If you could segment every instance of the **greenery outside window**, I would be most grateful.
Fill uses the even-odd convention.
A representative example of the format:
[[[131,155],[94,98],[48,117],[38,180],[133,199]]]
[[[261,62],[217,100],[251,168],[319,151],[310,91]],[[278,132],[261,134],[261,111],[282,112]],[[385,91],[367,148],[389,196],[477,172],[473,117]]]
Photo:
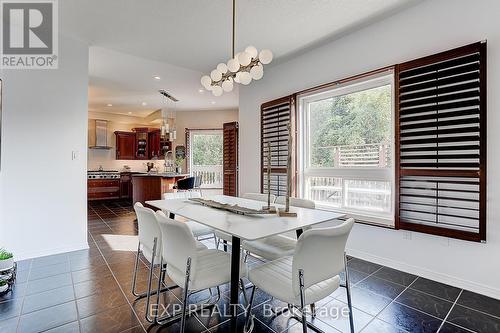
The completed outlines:
[[[394,76],[388,72],[320,90],[298,95],[299,113],[298,121],[299,155],[298,181],[300,197],[315,200],[317,207],[345,212],[360,220],[394,226],[394,170],[393,166],[394,154]]]
[[[198,176],[202,178],[202,188],[208,188],[221,189],[223,184],[222,178],[223,176],[223,130],[201,130],[190,130],[189,133],[189,165],[189,170],[192,176]]]

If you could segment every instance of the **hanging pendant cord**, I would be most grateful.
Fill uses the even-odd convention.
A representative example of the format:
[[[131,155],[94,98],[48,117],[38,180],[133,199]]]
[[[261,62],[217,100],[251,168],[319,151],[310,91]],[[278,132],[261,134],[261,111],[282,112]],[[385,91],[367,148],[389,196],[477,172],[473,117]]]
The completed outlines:
[[[232,3],[232,58],[234,58],[235,54],[235,9],[235,4],[236,0],[233,0]]]

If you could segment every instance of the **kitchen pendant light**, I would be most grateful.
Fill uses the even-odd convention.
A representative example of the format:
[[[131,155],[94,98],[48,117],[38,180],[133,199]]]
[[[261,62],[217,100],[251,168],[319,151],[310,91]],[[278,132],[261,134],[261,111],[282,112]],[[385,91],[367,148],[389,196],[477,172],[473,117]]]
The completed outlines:
[[[253,46],[246,47],[244,51],[235,54],[235,17],[236,7],[235,0],[232,0],[232,58],[226,63],[221,63],[217,65],[215,69],[210,72],[210,75],[204,75],[201,79],[201,84],[206,90],[211,91],[214,96],[220,96],[225,92],[231,92],[234,87],[234,83],[239,83],[245,85],[250,84],[252,80],[260,80],[263,76],[263,66],[268,64],[273,60],[273,55],[271,51],[266,49],[259,51]]]

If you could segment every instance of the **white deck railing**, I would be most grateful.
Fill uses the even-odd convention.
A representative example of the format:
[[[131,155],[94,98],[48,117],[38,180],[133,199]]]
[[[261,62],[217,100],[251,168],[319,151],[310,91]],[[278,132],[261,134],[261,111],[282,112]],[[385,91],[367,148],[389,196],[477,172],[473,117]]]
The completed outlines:
[[[222,165],[192,165],[191,172],[192,176],[200,176],[202,179],[202,183],[201,188],[223,188],[223,169]]]

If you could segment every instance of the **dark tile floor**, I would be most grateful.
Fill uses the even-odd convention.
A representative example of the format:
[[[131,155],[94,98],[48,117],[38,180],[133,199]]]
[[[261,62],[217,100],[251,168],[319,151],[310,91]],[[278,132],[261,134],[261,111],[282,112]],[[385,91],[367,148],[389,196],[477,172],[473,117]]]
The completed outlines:
[[[130,290],[136,245],[137,225],[132,207],[123,202],[90,204],[88,212],[89,249],[27,260],[19,262],[17,281],[12,292],[0,297],[0,332],[178,332],[178,323],[168,326],[150,325],[144,318],[145,299],[136,301]],[[500,301],[355,258],[351,258],[348,263],[352,290],[356,331],[365,333],[404,332],[500,332]],[[256,296],[253,312],[256,316],[254,332],[274,333],[278,332],[301,333],[301,324],[286,315],[274,318],[265,315],[270,306],[283,306],[284,304],[259,291]],[[326,332],[348,332],[348,317],[335,318],[335,314],[346,308],[346,295],[342,288],[317,304],[317,317],[312,321]],[[222,311],[210,313],[205,311],[200,315],[192,315],[187,323],[188,332],[229,332],[228,316]],[[173,289],[162,297],[162,305],[179,304],[180,289]],[[142,261],[137,283],[140,288],[145,288],[147,279],[147,267]],[[219,310],[228,304],[228,287],[224,285]],[[192,295],[192,302],[209,297],[208,292]],[[259,259],[250,258],[250,266],[259,265]],[[205,240],[206,245],[213,247],[213,240]],[[239,323],[243,323],[245,316],[239,315]]]

